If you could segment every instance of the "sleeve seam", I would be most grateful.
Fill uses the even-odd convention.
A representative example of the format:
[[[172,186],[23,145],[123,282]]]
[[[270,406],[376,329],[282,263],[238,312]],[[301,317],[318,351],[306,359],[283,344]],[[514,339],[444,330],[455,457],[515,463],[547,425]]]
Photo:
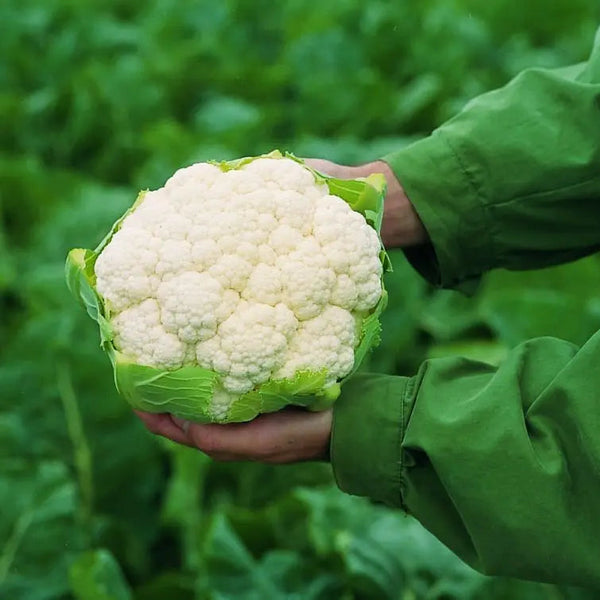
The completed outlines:
[[[585,189],[588,185],[600,182],[600,174],[586,179],[565,185],[552,188],[537,192],[513,196],[495,204],[495,208],[499,208],[510,207],[510,205],[518,202],[538,200],[551,196],[554,194],[577,191],[581,188]]]
[[[401,402],[401,424],[399,440],[399,471],[400,493],[400,508],[409,515],[411,513],[404,499],[406,487],[406,480],[405,473],[406,465],[405,460],[404,437],[417,400],[418,391],[428,369],[428,361],[424,361],[418,374],[408,380]],[[410,407],[408,411],[406,407]]]
[[[405,460],[404,439],[409,419],[412,413],[412,408],[414,405],[414,399],[411,403],[411,398],[415,395],[418,388],[418,384],[415,377],[408,379],[401,400],[400,398],[401,410],[400,433],[398,441],[398,453],[399,459],[398,463],[399,471],[399,500],[400,508],[409,515],[410,513],[408,507],[404,500],[406,486],[405,473]],[[410,402],[411,408],[410,412],[406,410]]]
[[[405,468],[404,461],[403,441],[406,428],[405,415],[405,408],[408,397],[409,398],[412,387],[412,379],[409,379],[400,400],[401,409],[400,432],[398,444],[398,453],[399,459],[398,463],[399,473],[398,477],[399,485],[399,504],[402,511],[409,513],[408,508],[404,501],[405,490],[404,469]]]
[[[448,148],[455,160],[467,184],[472,190],[481,214],[482,231],[489,231],[488,239],[489,243],[490,256],[497,257],[497,251],[495,239],[495,227],[489,216],[488,205],[482,200],[483,194],[473,175],[466,166],[466,163],[459,152],[442,129],[437,132]],[[483,271],[490,270],[490,260]],[[463,281],[468,278],[473,276],[473,274],[463,276]]]

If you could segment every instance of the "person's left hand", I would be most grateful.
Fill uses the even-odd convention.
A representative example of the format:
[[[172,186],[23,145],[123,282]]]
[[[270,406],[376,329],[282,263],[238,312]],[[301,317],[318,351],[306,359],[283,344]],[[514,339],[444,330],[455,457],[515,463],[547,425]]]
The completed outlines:
[[[197,448],[215,460],[226,461],[256,461],[268,463],[287,463],[312,460],[327,460],[329,455],[329,444],[332,421],[332,410],[313,412],[294,407],[289,407],[278,412],[261,415],[248,423],[214,424],[199,424],[175,418],[166,413],[156,414],[136,411],[137,415],[152,433],[163,436],[175,442]]]

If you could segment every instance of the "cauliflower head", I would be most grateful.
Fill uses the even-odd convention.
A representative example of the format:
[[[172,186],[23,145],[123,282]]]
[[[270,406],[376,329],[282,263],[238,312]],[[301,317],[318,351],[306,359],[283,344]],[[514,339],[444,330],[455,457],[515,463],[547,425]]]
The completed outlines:
[[[376,342],[379,329],[378,317],[386,304],[382,276],[386,261],[379,234],[385,185],[382,175],[355,182],[329,178],[312,170],[294,157],[277,153],[226,163],[200,163],[178,170],[160,189],[143,192],[95,250],[72,250],[67,261],[67,282],[99,324],[103,345],[113,363],[118,390],[137,408],[211,422],[244,421],[292,402],[316,409],[327,407],[339,394],[340,384],[357,368],[367,350]]]

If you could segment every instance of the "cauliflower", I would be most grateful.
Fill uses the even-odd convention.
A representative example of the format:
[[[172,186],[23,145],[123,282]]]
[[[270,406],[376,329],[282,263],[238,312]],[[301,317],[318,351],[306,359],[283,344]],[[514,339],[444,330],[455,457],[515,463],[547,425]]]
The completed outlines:
[[[67,282],[100,326],[103,346],[113,363],[118,390],[137,408],[171,413],[200,421],[224,422],[245,420],[292,402],[317,409],[327,406],[339,394],[340,384],[357,368],[361,358],[377,338],[378,318],[386,303],[382,279],[385,257],[379,236],[384,188],[382,175],[349,182],[328,178],[310,169],[293,156],[276,153],[227,163],[199,163],[177,171],[160,190],[142,192],[130,210],[120,219],[95,251],[75,249],[67,259]]]

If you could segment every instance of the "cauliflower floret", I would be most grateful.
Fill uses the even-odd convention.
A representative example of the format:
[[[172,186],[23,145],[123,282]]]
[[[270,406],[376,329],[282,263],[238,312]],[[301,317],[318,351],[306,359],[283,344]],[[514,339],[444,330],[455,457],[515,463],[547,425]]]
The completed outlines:
[[[381,294],[382,265],[379,256],[380,242],[376,232],[368,226],[361,215],[352,211],[348,212],[348,207],[344,201],[334,196],[328,196],[326,201],[315,210],[313,230],[314,236],[322,246],[322,251],[328,262],[338,275],[338,280],[332,302],[350,310],[369,310],[376,304]],[[346,279],[349,278],[354,287]]]
[[[240,171],[236,170],[231,170],[222,173],[211,189],[211,197],[215,199],[223,199],[223,200],[240,198],[253,192],[260,191],[263,187],[263,182],[260,177],[252,176],[240,177]]]
[[[253,269],[253,265],[236,254],[228,254],[223,256],[213,265],[208,270],[211,276],[220,282],[223,287],[230,288],[236,291],[240,292],[244,289]]]
[[[267,304],[273,306],[281,302],[282,298],[282,284],[281,273],[278,268],[261,263],[257,265],[250,276],[246,286],[242,293],[242,297],[247,300],[259,303]]]
[[[258,264],[262,264],[271,266],[275,265],[277,259],[277,255],[274,249],[267,244],[261,244],[258,248]]]
[[[232,404],[238,397],[240,393],[232,393],[227,391],[220,386],[217,386],[214,390],[210,408],[210,412],[212,417],[215,422],[221,422],[225,421]]]
[[[305,239],[300,231],[283,223],[272,232],[269,238],[269,245],[277,254],[288,254],[297,248]]]
[[[218,260],[221,255],[219,248],[215,240],[198,235],[197,239],[190,236],[188,238],[191,244],[191,258],[194,270],[200,271],[205,271]]]
[[[193,246],[188,240],[165,240],[159,248],[158,257],[158,261],[155,268],[156,274],[160,277],[169,277],[182,272],[191,272],[195,262],[192,254]]]
[[[323,255],[321,248],[315,240],[309,238],[300,243],[296,250],[287,255],[279,258],[277,264],[281,271],[283,286],[283,302],[292,309],[298,319],[303,320],[312,318],[318,315],[328,303],[335,284],[335,273],[329,266],[327,260]]]
[[[152,229],[154,235],[164,241],[185,240],[188,235],[190,227],[190,222],[187,218],[180,214],[168,214],[163,216],[163,220]]]
[[[196,347],[198,363],[215,370],[222,376],[222,382],[225,390],[233,393],[242,393],[250,390],[253,386],[269,379],[272,372],[280,366],[290,338],[297,327],[297,321],[289,309],[281,303],[274,307],[268,305],[241,301],[232,315],[219,326],[217,335],[205,342],[199,343]]]
[[[327,380],[326,385],[333,383],[350,372],[354,363],[354,347],[358,340],[358,335],[355,318],[350,312],[336,306],[328,306],[321,314],[314,318],[302,322],[288,347],[284,362],[280,369],[274,374],[274,378],[291,378],[297,371],[327,371]]]
[[[160,279],[155,275],[155,271],[161,246],[161,242],[146,230],[135,228],[127,228],[117,232],[98,258],[95,264],[95,271],[98,291],[105,299],[112,311],[121,311],[146,299],[154,296]]]
[[[146,229],[150,230],[158,224],[164,218],[166,202],[168,201],[165,195],[159,191],[143,191],[138,196],[136,209],[126,216],[121,223],[120,230],[124,230],[129,228]]]
[[[295,230],[304,235],[310,234],[312,229],[312,225],[316,204],[315,199],[300,192],[296,191],[283,191],[280,195],[280,200],[275,207],[275,212],[277,220],[280,224]]]
[[[196,344],[195,349],[197,363],[202,367],[223,373],[229,372],[231,362],[228,356],[222,351],[219,337],[214,336],[211,338]]]
[[[259,176],[249,176],[248,172],[244,172],[241,170],[231,170],[224,173],[221,180],[228,190],[230,190],[230,195],[236,198],[240,198],[243,203],[248,196],[254,192],[261,192],[263,188],[263,179]]]
[[[358,300],[358,292],[357,285],[352,278],[345,274],[341,274],[337,276],[335,286],[331,293],[330,303],[351,311],[356,307]]]
[[[377,303],[382,293],[381,272],[370,273],[368,279],[357,282],[357,288],[358,296],[356,304],[354,306],[354,310],[361,311],[371,310]]]
[[[222,172],[217,166],[207,163],[197,163],[178,170],[166,182],[164,188],[175,197],[179,197],[178,188],[190,186],[195,189],[199,196],[207,192],[216,181],[221,178]]]
[[[377,234],[365,221],[361,214],[352,211],[348,212],[348,207],[345,202],[333,196],[328,196],[327,201],[317,207],[314,216],[313,232],[316,239],[322,244],[324,252],[337,272],[347,272],[352,265],[360,264],[360,258],[370,258],[378,255],[380,244]]]
[[[292,160],[285,160],[264,157],[255,160],[243,166],[240,171],[246,173],[250,173],[258,177],[263,181],[263,185],[269,188],[302,192],[315,188],[323,190],[327,187],[316,183],[314,177],[310,171],[298,163]]]
[[[154,299],[148,299],[133,307],[126,309],[114,317],[112,322],[115,332],[114,344],[117,349],[127,356],[140,364],[167,369],[175,369],[180,367],[184,364],[187,349],[185,344],[175,335],[167,331],[160,321],[160,308],[158,302]]]
[[[161,310],[161,320],[167,331],[174,333],[184,342],[192,344],[210,338],[215,334],[218,323],[226,318],[232,313],[239,297],[233,290],[226,290],[234,296],[227,295],[219,282],[208,274],[190,271],[175,276],[160,285],[157,294],[158,300]]]

